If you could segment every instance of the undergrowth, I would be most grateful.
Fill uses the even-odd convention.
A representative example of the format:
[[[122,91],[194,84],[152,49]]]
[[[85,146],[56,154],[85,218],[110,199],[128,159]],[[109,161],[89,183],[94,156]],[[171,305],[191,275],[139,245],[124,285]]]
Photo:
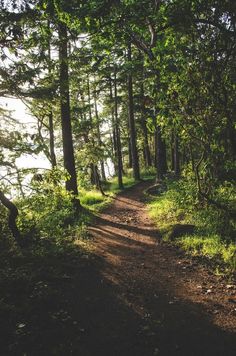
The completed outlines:
[[[149,213],[152,218],[158,226],[162,234],[163,239],[179,246],[189,253],[195,256],[204,256],[217,263],[218,267],[221,266],[227,272],[236,272],[236,248],[235,239],[236,225],[235,220],[228,216],[227,212],[218,209],[214,206],[210,206],[206,204],[199,204],[195,185],[189,180],[182,179],[178,181],[166,181],[167,186],[167,190],[163,193],[152,199],[148,205]],[[217,199],[223,201],[230,195],[230,205],[236,203],[236,194],[233,186],[228,184],[219,186]],[[169,237],[174,228],[178,224],[191,224],[195,226],[194,234],[186,234],[170,241]]]
[[[82,254],[89,254],[91,246],[87,229],[88,225],[96,214],[110,204],[115,195],[120,192],[117,177],[113,177],[103,184],[104,195],[92,186],[85,187],[79,186],[79,193],[78,198],[82,206],[82,210],[78,212],[74,209],[72,201],[72,195],[65,190],[65,180],[66,178],[62,172],[56,170],[51,171],[40,180],[32,181],[32,190],[30,195],[23,198],[18,198],[15,203],[19,211],[19,216],[17,220],[17,224],[27,247],[27,251],[36,256],[47,256],[68,253],[65,251],[76,249],[77,253],[80,248]],[[8,228],[7,223],[7,217],[8,213],[5,208],[0,206],[0,232],[2,236],[1,245],[1,249],[7,257],[10,253],[10,256],[17,255],[21,252],[16,245]],[[131,172],[127,172],[127,176],[123,176],[123,181],[124,189],[131,187],[137,183],[132,177]],[[152,178],[153,171],[142,171],[142,176],[146,179]]]

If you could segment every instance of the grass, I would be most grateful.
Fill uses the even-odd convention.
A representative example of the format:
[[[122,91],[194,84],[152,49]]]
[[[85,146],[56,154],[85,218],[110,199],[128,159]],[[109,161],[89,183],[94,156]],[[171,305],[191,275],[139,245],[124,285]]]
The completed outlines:
[[[19,210],[19,215],[17,223],[26,244],[33,247],[35,244],[36,248],[32,253],[44,255],[48,252],[45,246],[50,245],[50,249],[54,249],[55,254],[56,252],[64,249],[65,245],[77,243],[81,239],[81,246],[87,248],[87,244],[86,240],[88,240],[87,227],[94,215],[110,204],[113,196],[120,192],[117,177],[114,177],[106,183],[104,189],[106,194],[104,195],[95,189],[87,190],[83,188],[79,189],[79,198],[84,210],[78,214],[73,207],[72,198],[71,194],[67,192],[61,184],[55,185],[48,182],[46,186],[44,183],[38,185],[36,193],[19,200],[16,203]],[[0,233],[4,235],[8,239],[10,244],[6,250],[9,250],[14,244],[11,234],[6,224],[0,224]],[[123,177],[124,188],[126,189],[136,184],[135,180],[129,174]],[[4,209],[0,209],[0,221],[7,221],[7,217]]]
[[[117,177],[114,177],[110,179],[105,183],[105,191],[108,193],[116,194],[123,190],[119,189],[118,181]],[[133,177],[127,176],[123,176],[123,183],[124,189],[131,187],[137,183],[134,179]]]
[[[117,179],[113,178],[107,185],[106,196],[95,190],[86,191],[81,189],[79,198],[84,208],[79,214],[74,210],[71,197],[62,186],[40,187],[39,191],[26,199],[16,202],[20,213],[18,224],[24,238],[29,242],[22,251],[15,243],[7,226],[7,214],[4,208],[0,206],[0,231],[1,235],[0,244],[0,286],[1,290],[0,307],[0,327],[3,331],[2,336],[5,341],[1,345],[2,354],[35,354],[39,350],[40,354],[45,354],[45,344],[48,354],[64,354],[71,349],[72,341],[76,339],[80,345],[81,332],[87,319],[85,314],[81,324],[81,304],[88,305],[88,280],[94,286],[100,285],[101,276],[94,269],[91,259],[96,259],[87,229],[89,223],[94,214],[111,202],[113,195],[119,192]],[[124,187],[128,188],[136,183],[131,177],[124,177]],[[45,330],[46,338],[42,342],[42,330]],[[74,303],[79,298],[80,303]],[[75,315],[79,316],[78,323]],[[75,304],[79,309],[73,308]]]
[[[79,197],[81,204],[85,209],[78,214],[73,207],[71,194],[67,192],[62,185],[44,184],[38,185],[36,193],[18,201],[17,204],[20,214],[18,220],[18,225],[23,237],[27,240],[29,244],[35,240],[47,240],[54,241],[58,246],[61,241],[75,241],[86,236],[86,227],[94,215],[111,203],[113,196],[119,192],[118,181],[116,176],[106,183],[104,189],[106,194],[104,196],[98,191],[94,189],[87,190],[84,188],[79,189]],[[129,175],[123,177],[124,188],[126,189],[136,184],[135,180]],[[4,232],[5,227],[0,227],[0,231],[8,236],[12,236],[9,231]],[[4,211],[0,210],[0,218]],[[8,219],[4,215],[2,221]]]
[[[103,195],[98,191],[94,189],[87,191],[85,189],[81,189],[80,191],[79,198],[82,205],[83,206],[87,209],[92,212],[98,212],[110,204],[112,200],[111,199],[112,197],[122,191],[119,187],[117,177],[113,177],[106,182],[104,184],[104,189],[105,195]],[[130,188],[131,187],[138,183],[132,177],[128,176],[123,176],[123,183],[124,189]]]
[[[90,211],[93,212],[98,212],[109,204],[111,200],[111,196],[109,195],[103,196],[100,191],[92,190],[88,191],[82,190],[79,195],[80,201],[83,207],[84,207]]]
[[[206,257],[209,259],[213,259],[219,263],[222,261],[226,264],[230,271],[236,271],[236,245],[232,242],[227,244],[222,241],[219,235],[213,235],[215,234],[203,236],[200,234],[195,234],[193,235],[186,235],[178,239],[177,244],[186,251],[191,253],[192,255],[197,256],[201,255]]]
[[[144,180],[148,180],[156,178],[156,173],[157,175],[156,168],[154,167],[147,167],[149,168],[145,168],[141,169],[140,174],[142,179]]]
[[[148,205],[149,215],[155,222],[157,224],[160,231],[164,237],[166,239],[173,225],[181,222],[187,223],[187,218],[185,213],[183,209],[177,207],[171,197],[168,193],[164,193],[159,196],[151,201]]]
[[[187,193],[187,187],[183,190],[180,183],[172,182],[167,182],[168,190],[156,197],[151,199],[148,205],[149,214],[156,224],[162,234],[164,240],[181,247],[185,251],[195,256],[203,256],[215,262],[226,271],[231,272],[236,272],[236,245],[232,238],[232,226],[228,228],[228,222],[223,214],[215,208],[211,207],[203,207],[199,208],[195,203],[194,193],[192,197],[182,196]],[[186,234],[170,242],[169,236],[175,224],[191,224],[195,225],[195,232],[190,235]]]
[[[88,191],[84,189],[80,189],[79,199],[81,203],[85,208],[94,213],[98,212],[110,204],[112,200],[111,199],[112,197],[122,191],[119,187],[117,177],[113,177],[104,183],[104,187],[105,195],[103,195],[98,191],[94,189]],[[138,183],[132,176],[132,170],[129,170],[126,175],[122,177],[124,189],[130,188],[131,187]],[[146,180],[155,178],[155,168],[150,168],[141,170],[141,179]]]

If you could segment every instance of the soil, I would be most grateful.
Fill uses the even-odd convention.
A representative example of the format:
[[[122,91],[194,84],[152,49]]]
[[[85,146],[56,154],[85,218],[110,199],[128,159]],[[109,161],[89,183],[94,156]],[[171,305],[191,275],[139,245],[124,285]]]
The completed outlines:
[[[1,355],[19,355],[32,356],[36,355],[121,356],[177,355],[186,356],[203,355],[236,356],[236,288],[234,283],[214,274],[209,268],[192,259],[176,248],[163,242],[159,232],[147,215],[143,191],[150,186],[150,182],[142,182],[134,187],[119,194],[108,208],[94,220],[93,225],[88,228],[92,238],[93,252],[90,256],[64,256],[60,259],[40,260],[31,266],[37,270],[34,279],[24,285],[20,283],[14,285],[14,290],[19,299],[14,311],[0,308],[0,317],[6,317],[3,325],[0,320]]]

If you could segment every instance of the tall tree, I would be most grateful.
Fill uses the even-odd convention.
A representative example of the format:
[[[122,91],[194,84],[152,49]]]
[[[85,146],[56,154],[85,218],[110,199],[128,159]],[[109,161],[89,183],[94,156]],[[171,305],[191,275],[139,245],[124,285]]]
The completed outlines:
[[[115,66],[114,75],[114,112],[115,124],[114,122],[115,128],[115,138],[116,144],[117,162],[117,166],[118,184],[120,189],[123,189],[123,181],[122,177],[123,173],[122,151],[121,145],[120,134],[119,118],[118,113],[118,103],[117,84],[117,75],[116,68]]]
[[[71,119],[70,106],[69,83],[69,76],[68,53],[68,46],[67,27],[65,23],[59,22],[58,26],[59,40],[59,55],[60,77],[60,100],[61,114],[62,136],[63,148],[64,166],[69,174],[69,178],[66,182],[66,189],[71,192],[75,195],[78,195],[77,178],[76,174],[74,152],[72,134]],[[77,200],[77,201],[79,205],[79,201]]]
[[[133,82],[131,70],[129,70],[128,75],[128,102],[129,122],[130,144],[132,159],[133,177],[134,175],[135,180],[139,180],[140,178],[139,164],[139,160],[137,148],[136,135],[135,121],[134,114],[133,90]],[[128,46],[128,51],[127,58],[130,65],[132,62],[131,44],[129,41]]]

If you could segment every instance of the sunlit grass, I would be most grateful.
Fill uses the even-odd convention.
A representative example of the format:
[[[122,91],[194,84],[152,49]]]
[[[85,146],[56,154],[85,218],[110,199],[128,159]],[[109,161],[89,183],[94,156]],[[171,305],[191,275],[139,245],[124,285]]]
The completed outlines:
[[[220,236],[216,235],[203,236],[201,235],[195,234],[193,235],[186,235],[178,239],[176,243],[182,248],[186,251],[191,253],[193,255],[198,256],[202,255],[211,259],[213,258],[219,261],[222,261],[228,265],[232,270],[236,270],[236,245],[232,243],[226,244],[221,240]]]
[[[175,183],[173,184],[168,184],[169,188],[167,192],[163,193],[152,199],[148,205],[149,216],[153,219],[158,228],[162,234],[164,240],[169,242],[169,235],[172,230],[172,227],[177,224],[192,224],[196,226],[195,232],[190,235],[185,235],[170,242],[177,245],[187,252],[195,256],[204,256],[209,259],[213,259],[219,263],[223,263],[231,272],[236,270],[236,244],[229,238],[221,236],[220,231],[227,228],[224,225],[224,220],[220,212],[212,207],[206,207],[198,208],[185,201],[181,202],[181,190],[179,190]]]
[[[143,180],[150,179],[154,179],[156,176],[157,172],[155,167],[148,167],[141,169],[140,173],[141,177]]]
[[[111,196],[106,194],[107,195],[102,195],[102,193],[98,191],[94,190],[87,191],[83,190],[81,190],[79,196],[80,201],[82,205],[83,206],[89,210],[95,212],[96,212],[100,210],[109,204],[111,200]]]
[[[103,194],[97,190],[90,190],[88,191],[84,189],[81,189],[79,194],[79,198],[82,205],[83,206],[89,210],[93,212],[95,212],[99,211],[105,207],[112,201],[111,198],[115,195],[122,191],[119,187],[118,182],[118,177],[114,177],[110,179],[104,184],[104,189],[105,195],[101,195]],[[123,179],[123,183],[124,189],[126,189],[133,186],[137,183],[134,179],[133,177],[127,176],[123,176],[122,181]]]
[[[115,193],[116,194],[121,191],[118,184],[118,178],[116,177],[114,177],[110,179],[106,182],[105,188],[107,192]],[[122,179],[124,188],[128,188],[131,187],[137,183],[134,179],[133,177],[127,176],[123,176]]]
[[[82,205],[92,205],[99,204],[104,201],[104,197],[103,196],[100,192],[96,191],[82,191],[80,194],[80,201]]]
[[[173,225],[179,223],[180,221],[183,223],[187,223],[188,219],[183,209],[177,207],[174,201],[168,193],[164,193],[152,200],[148,205],[149,216],[153,219],[157,226],[160,231],[164,236],[166,238],[170,230]]]

